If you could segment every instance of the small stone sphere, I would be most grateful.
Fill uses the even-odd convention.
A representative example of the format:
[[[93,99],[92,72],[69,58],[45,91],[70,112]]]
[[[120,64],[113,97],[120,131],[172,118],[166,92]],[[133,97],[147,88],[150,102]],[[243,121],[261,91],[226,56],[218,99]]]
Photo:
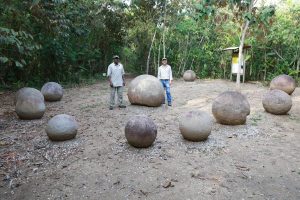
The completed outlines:
[[[140,148],[146,148],[152,145],[156,138],[157,134],[157,128],[153,120],[150,118],[144,115],[138,115],[131,118],[130,118],[125,127],[125,136],[129,144],[135,147]]]
[[[133,79],[129,85],[128,92],[128,98],[131,104],[143,105],[153,107],[157,107],[161,105],[164,100],[164,90],[162,85],[158,78],[155,77],[151,75],[141,75]]]
[[[186,70],[183,76],[183,79],[188,82],[192,82],[196,79],[196,75],[194,71],[191,70],[187,70],[187,72]]]
[[[240,125],[245,123],[248,115],[250,114],[250,105],[246,97],[240,93],[235,91],[228,91],[221,93],[214,101],[212,107],[212,112],[214,116],[218,123],[226,125]]]
[[[55,116],[50,119],[45,130],[50,140],[57,141],[62,141],[71,139],[75,138],[78,129],[78,125],[74,117],[66,114],[60,114]]]
[[[17,92],[16,97],[16,103],[15,110],[19,118],[28,120],[35,119],[40,119],[44,115],[46,108],[44,101],[44,98],[40,91],[37,90],[33,88],[22,88]]]
[[[192,141],[199,141],[206,140],[210,134],[212,129],[213,124],[213,120],[211,116],[205,112],[201,111],[190,111],[181,115],[179,121],[179,128],[182,135],[184,139]]]
[[[267,92],[264,96],[262,102],[265,111],[276,115],[282,115],[287,114],[290,110],[292,106],[292,100],[290,96],[285,92],[281,90],[275,89]]]
[[[283,91],[290,95],[293,93],[296,87],[296,83],[294,79],[291,76],[283,74],[276,77],[271,81],[270,85],[270,89],[278,89]]]
[[[45,84],[44,84],[41,90],[42,94],[43,94],[46,101],[60,101],[63,96],[63,89],[61,85],[55,82],[49,82]]]

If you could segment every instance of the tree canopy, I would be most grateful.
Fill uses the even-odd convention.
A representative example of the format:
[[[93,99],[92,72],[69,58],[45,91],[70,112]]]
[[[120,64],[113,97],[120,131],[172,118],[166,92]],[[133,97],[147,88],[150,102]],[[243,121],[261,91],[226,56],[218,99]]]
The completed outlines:
[[[240,46],[244,23],[249,21],[249,27],[245,34],[245,39],[244,43],[252,46],[247,55],[247,80],[269,80],[279,74],[286,73],[298,78],[300,62],[300,5],[289,1],[284,1],[280,6],[263,4],[263,1],[259,2],[251,0],[203,0],[199,1],[189,0],[182,1],[176,0],[134,0],[130,1],[106,0],[34,0],[30,1],[4,0],[0,2],[0,83],[2,87],[13,88],[29,85],[40,85],[47,81],[56,81],[66,83],[79,83],[85,80],[98,78],[104,73],[114,54],[119,54],[127,72],[140,74],[146,73],[148,64],[148,72],[155,75],[165,48],[166,54],[176,76],[181,76],[186,69],[193,69],[199,78],[230,78],[230,72],[231,54],[219,50],[232,46]]]

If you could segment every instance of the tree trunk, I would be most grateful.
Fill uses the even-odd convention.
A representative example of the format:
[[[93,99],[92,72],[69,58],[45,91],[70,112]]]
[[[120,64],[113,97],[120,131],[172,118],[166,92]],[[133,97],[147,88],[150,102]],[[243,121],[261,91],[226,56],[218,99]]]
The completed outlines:
[[[151,52],[152,48],[155,38],[157,30],[156,28],[151,42],[151,44],[149,50],[147,61],[146,74],[149,74],[149,65]]]
[[[225,61],[223,69],[224,69],[223,76],[224,79],[226,79],[226,61]]]
[[[178,70],[178,74],[177,72],[178,75],[182,75],[182,69],[181,71],[182,67],[183,59],[182,57],[180,63]]]
[[[185,52],[184,55],[183,59],[182,63],[183,61],[182,75],[185,71],[186,64],[188,60],[189,48],[188,50],[189,44],[189,33],[187,37]]]
[[[157,73],[156,60],[156,54],[154,50],[153,53],[153,58],[154,72],[155,77]],[[155,46],[154,47],[155,49]]]
[[[188,33],[188,35],[187,48],[186,60],[184,66],[184,70],[185,72],[185,67],[189,59],[188,60],[190,53],[191,49],[188,48],[190,45],[191,41],[189,35]]]
[[[191,63],[190,70],[193,70],[193,66],[194,58],[193,58]]]
[[[253,66],[252,63],[254,62],[251,62],[250,69],[250,78],[252,75],[252,70]],[[251,58],[253,58],[253,51],[251,47]]]
[[[299,72],[300,64],[300,58],[298,58],[297,63],[296,71],[297,69],[296,78],[300,77],[299,76]]]
[[[164,9],[164,15],[163,30],[163,57],[166,58],[165,43],[165,30],[166,16],[166,2],[165,0]]]
[[[265,62],[264,77],[263,80],[265,81],[266,80],[267,68],[267,62],[266,55],[266,51],[265,49],[265,54],[264,58]]]
[[[243,48],[245,40],[246,33],[249,26],[249,20],[247,20],[243,26],[239,49],[238,62],[238,70],[236,82],[237,89],[240,90],[240,78],[241,70],[241,66],[243,62],[243,57],[242,59],[243,52]]]
[[[241,69],[241,65],[243,62],[242,58],[243,52],[243,48],[248,27],[249,27],[250,21],[247,19],[244,23],[242,27],[242,33],[240,41],[239,51],[238,62],[238,70],[236,82],[237,89],[240,90],[240,79]],[[250,3],[248,10],[251,14],[254,3],[254,0],[251,0]]]
[[[158,54],[157,63],[158,68],[160,65],[160,55],[161,51],[160,53],[161,49],[161,38],[160,38],[158,50]]]

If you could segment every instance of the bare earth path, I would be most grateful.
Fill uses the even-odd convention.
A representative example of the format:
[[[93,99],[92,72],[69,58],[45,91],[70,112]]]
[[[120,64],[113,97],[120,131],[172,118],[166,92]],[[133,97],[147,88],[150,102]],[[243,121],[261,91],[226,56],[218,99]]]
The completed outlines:
[[[188,83],[178,80],[174,84],[171,89],[175,101],[172,108],[163,106],[155,108],[128,105],[126,109],[109,111],[107,106],[108,98],[108,92],[107,82],[84,87],[67,89],[62,102],[47,103],[47,111],[42,119],[30,121],[20,120],[15,116],[13,102],[14,94],[1,94],[0,99],[0,195],[0,199],[20,199],[24,200],[45,199],[164,199],[254,199],[295,200],[300,199],[300,91],[298,87],[292,96],[293,106],[288,116],[277,116],[265,113],[261,103],[261,97],[267,89],[259,84],[242,84],[242,93],[247,96],[251,106],[251,112],[246,125],[238,126],[227,126],[215,124],[212,133],[207,141],[195,143],[184,141],[181,136],[178,129],[178,116],[185,111],[195,109],[200,109],[211,113],[212,100],[220,93],[235,87],[234,83],[221,80],[199,80],[195,82]],[[136,149],[128,145],[124,136],[124,128],[128,119],[135,114],[145,114],[150,116],[156,123],[158,127],[158,137],[153,146],[147,149]],[[76,139],[65,142],[52,142],[47,139],[44,128],[48,120],[53,116],[62,113],[74,115],[80,125],[79,132]],[[127,101],[126,91],[124,96]]]

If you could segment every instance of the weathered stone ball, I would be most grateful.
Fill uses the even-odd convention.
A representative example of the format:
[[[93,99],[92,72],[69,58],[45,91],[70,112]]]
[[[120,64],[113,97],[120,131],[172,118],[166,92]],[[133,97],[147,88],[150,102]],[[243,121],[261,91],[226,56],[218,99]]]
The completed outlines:
[[[29,119],[27,120],[34,119],[40,119],[44,114],[46,107],[44,102],[44,98],[40,91],[36,89],[32,88],[22,88],[17,92],[16,97],[16,103],[15,110],[17,114],[20,119]]]
[[[271,81],[270,85],[270,89],[278,89],[283,91],[290,95],[293,93],[296,87],[296,83],[294,79],[291,76],[283,74],[276,77]]]
[[[153,120],[150,118],[144,115],[138,115],[131,118],[130,118],[125,127],[125,136],[129,144],[135,147],[140,148],[146,148],[152,145],[156,138],[157,134],[157,128]]]
[[[214,116],[218,123],[228,125],[237,125],[244,124],[246,121],[247,117],[250,113],[250,106],[248,101],[246,97],[240,93],[235,91],[228,91],[221,93],[214,101],[212,107],[212,111]]]
[[[196,79],[196,75],[194,71],[190,70],[189,70],[185,71],[185,72],[183,76],[183,79],[188,82],[191,82],[195,80]]]
[[[264,109],[268,112],[277,115],[282,115],[287,114],[290,110],[292,106],[292,100],[290,96],[285,92],[281,90],[275,89],[267,92],[264,96],[262,102]]]
[[[133,79],[129,85],[128,92],[128,97],[131,104],[143,105],[153,107],[157,107],[161,105],[164,100],[164,90],[162,85],[158,78],[155,77],[151,75],[141,75]]]
[[[46,101],[60,101],[63,96],[63,89],[61,85],[55,82],[49,82],[45,84],[44,84],[41,90],[42,94],[43,94]]]
[[[16,104],[18,99],[19,99],[30,96],[35,95],[33,96],[40,97],[44,102],[44,97],[40,91],[34,88],[26,87],[19,89],[16,94],[15,97],[14,103]]]
[[[62,141],[71,139],[75,137],[77,133],[78,127],[78,125],[74,117],[66,114],[59,114],[50,119],[45,130],[50,140],[57,141]]]
[[[210,134],[212,129],[213,124],[213,120],[211,116],[205,112],[201,111],[190,111],[181,115],[179,119],[179,128],[182,135],[184,139],[192,141],[199,141],[206,140]]]

